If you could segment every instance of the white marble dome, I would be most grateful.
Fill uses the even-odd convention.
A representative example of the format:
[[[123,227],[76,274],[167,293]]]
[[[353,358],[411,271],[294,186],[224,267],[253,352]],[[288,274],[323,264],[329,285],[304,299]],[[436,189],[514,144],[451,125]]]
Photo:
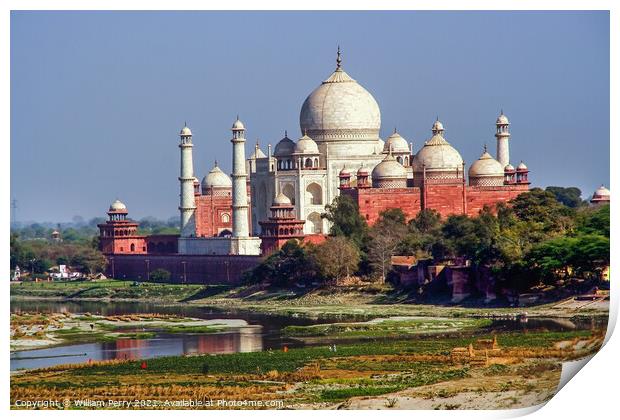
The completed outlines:
[[[388,154],[383,161],[376,165],[372,172],[372,177],[373,181],[388,179],[407,179],[407,172],[405,167],[399,163],[393,155]]]
[[[519,165],[518,165],[516,169],[518,170],[516,171],[524,171],[528,169],[524,162],[522,160]]]
[[[410,153],[409,146],[406,140],[395,130],[394,133],[389,136],[386,140],[384,144],[383,152],[388,153],[391,149],[393,153]]]
[[[181,129],[180,134],[180,136],[192,136],[192,133],[189,127],[185,126]]]
[[[496,121],[496,124],[507,125],[509,124],[509,121],[506,115],[503,114],[503,112],[501,112]]]
[[[515,169],[510,163],[505,166],[504,171],[510,172],[515,171]]]
[[[380,109],[374,97],[343,70],[340,65],[340,57],[338,57],[338,65],[336,70],[318,87],[307,97],[302,106],[300,114],[300,123],[301,131],[307,134],[318,142],[326,141],[351,140],[365,140],[374,141],[378,140],[381,121]]]
[[[504,171],[500,162],[495,159],[485,150],[478,160],[475,161],[470,167],[468,173],[469,177],[477,177],[498,176],[503,177]]]
[[[280,193],[274,198],[273,203],[274,206],[281,205],[291,205],[291,201],[285,194],[281,193]]]
[[[235,122],[234,122],[232,126],[232,130],[245,130],[245,128],[244,124],[240,121],[238,117],[237,118]]]
[[[608,189],[603,185],[602,185],[594,192],[593,197],[595,199],[609,199],[610,197],[610,190]]]
[[[594,196],[601,197],[605,197],[610,196],[610,190],[608,189],[603,185],[602,185],[595,191]]]
[[[285,137],[278,142],[275,147],[274,152],[274,157],[290,156],[295,150],[295,143],[289,138],[285,134]]]
[[[440,121],[436,121],[433,126],[433,135],[430,139],[426,141],[424,145],[413,158],[412,163],[413,171],[420,173],[424,171],[424,169],[428,172],[440,172],[461,170],[463,165],[463,160],[459,152],[448,143],[443,136],[443,126]]]
[[[232,188],[232,182],[230,178],[222,171],[216,163],[212,170],[203,178],[201,185],[203,193],[212,188]]]
[[[504,169],[501,164],[488,153],[485,146],[483,154],[470,167],[468,172],[469,178],[469,184],[473,186],[500,186],[504,185]]]
[[[127,209],[126,205],[119,200],[117,199],[110,205],[109,210],[111,212],[126,211]]]
[[[319,154],[318,146],[315,141],[306,135],[304,135],[299,139],[295,145],[294,153],[299,154]]]

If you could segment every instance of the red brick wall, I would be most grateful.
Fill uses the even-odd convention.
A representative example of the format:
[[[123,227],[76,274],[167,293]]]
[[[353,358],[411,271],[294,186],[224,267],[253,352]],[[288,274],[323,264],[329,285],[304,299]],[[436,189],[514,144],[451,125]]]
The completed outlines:
[[[112,237],[100,238],[100,250],[105,254],[147,254],[147,248],[145,236],[134,236]],[[134,246],[134,251],[130,250],[132,245]]]
[[[425,208],[433,209],[439,212],[442,217],[446,217],[451,215],[464,213],[463,202],[463,184],[454,184],[450,185],[427,185],[425,195]]]
[[[499,202],[506,202],[529,190],[527,185],[502,186],[498,187],[479,187],[465,186],[461,183],[455,184],[427,184],[425,190],[417,187],[391,189],[375,188],[358,189],[354,188],[341,190],[341,194],[349,196],[358,204],[361,214],[370,226],[378,220],[380,212],[392,208],[401,208],[409,220],[415,217],[423,207],[437,210],[443,218],[451,215],[466,214],[470,216],[476,216],[485,205],[493,206]]]
[[[108,263],[106,275],[118,279],[124,279],[142,281],[147,281],[147,267],[149,272],[159,269],[165,269],[171,273],[170,283],[182,283],[185,282],[199,284],[239,284],[243,272],[253,268],[261,262],[261,256],[210,256],[188,255],[115,255],[108,258]]]
[[[230,195],[224,196],[196,195],[196,202],[195,220],[196,228],[196,236],[201,237],[207,237],[218,236],[220,232],[224,229],[232,230],[232,198]],[[223,214],[228,214],[228,222],[222,221]]]
[[[373,224],[378,220],[380,212],[392,208],[401,208],[405,214],[407,220],[415,217],[421,209],[421,202],[420,189],[416,187],[411,188],[396,188],[392,189],[384,188],[375,188],[353,189],[342,190],[341,193],[351,196],[358,204],[360,210],[360,214],[364,217],[369,225]]]
[[[474,216],[478,215],[485,205],[493,207],[497,202],[507,202],[515,198],[522,193],[528,191],[528,185],[515,185],[513,186],[491,187],[475,187],[471,186],[467,187],[467,212],[468,216]]]

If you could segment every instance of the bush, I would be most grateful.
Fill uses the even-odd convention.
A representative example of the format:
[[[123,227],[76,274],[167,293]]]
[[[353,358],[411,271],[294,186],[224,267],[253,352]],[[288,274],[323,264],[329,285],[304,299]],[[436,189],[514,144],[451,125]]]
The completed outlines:
[[[164,269],[155,269],[157,270],[153,270],[150,274],[150,280],[154,282],[167,282],[169,281],[171,277],[171,273],[168,271]]]

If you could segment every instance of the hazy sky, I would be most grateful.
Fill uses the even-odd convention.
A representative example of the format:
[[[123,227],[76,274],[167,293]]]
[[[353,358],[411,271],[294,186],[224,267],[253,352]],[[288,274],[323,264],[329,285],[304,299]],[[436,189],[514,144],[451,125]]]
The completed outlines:
[[[299,111],[306,96],[334,70],[336,45],[341,44],[344,69],[372,93],[381,107],[383,139],[395,128],[418,150],[430,134],[431,125],[438,114],[446,129],[446,139],[462,153],[467,165],[480,156],[485,142],[495,155],[494,123],[501,107],[511,120],[511,162],[526,161],[535,186],[579,186],[587,197],[600,183],[609,184],[609,16],[607,12],[62,12],[52,12],[13,12],[11,19],[11,196],[18,201],[17,220],[68,221],[76,214],[87,218],[104,215],[111,201],[118,197],[127,204],[131,217],[154,216],[164,218],[178,214],[179,174],[178,132],[186,120],[194,134],[194,161],[196,176],[202,179],[216,158],[228,174],[231,168],[230,126],[238,113],[247,127],[248,155],[258,138],[265,153],[267,143],[275,144],[287,128],[290,137],[299,138]]]

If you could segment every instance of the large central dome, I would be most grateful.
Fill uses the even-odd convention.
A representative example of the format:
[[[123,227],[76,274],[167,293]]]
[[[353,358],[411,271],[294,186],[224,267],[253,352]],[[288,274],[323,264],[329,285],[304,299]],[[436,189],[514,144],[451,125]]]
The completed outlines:
[[[302,106],[300,114],[300,123],[301,131],[319,143],[327,141],[349,140],[358,141],[378,141],[381,119],[379,106],[372,95],[345,72],[341,67],[340,51],[338,53],[337,68],[328,78],[307,97]]]

